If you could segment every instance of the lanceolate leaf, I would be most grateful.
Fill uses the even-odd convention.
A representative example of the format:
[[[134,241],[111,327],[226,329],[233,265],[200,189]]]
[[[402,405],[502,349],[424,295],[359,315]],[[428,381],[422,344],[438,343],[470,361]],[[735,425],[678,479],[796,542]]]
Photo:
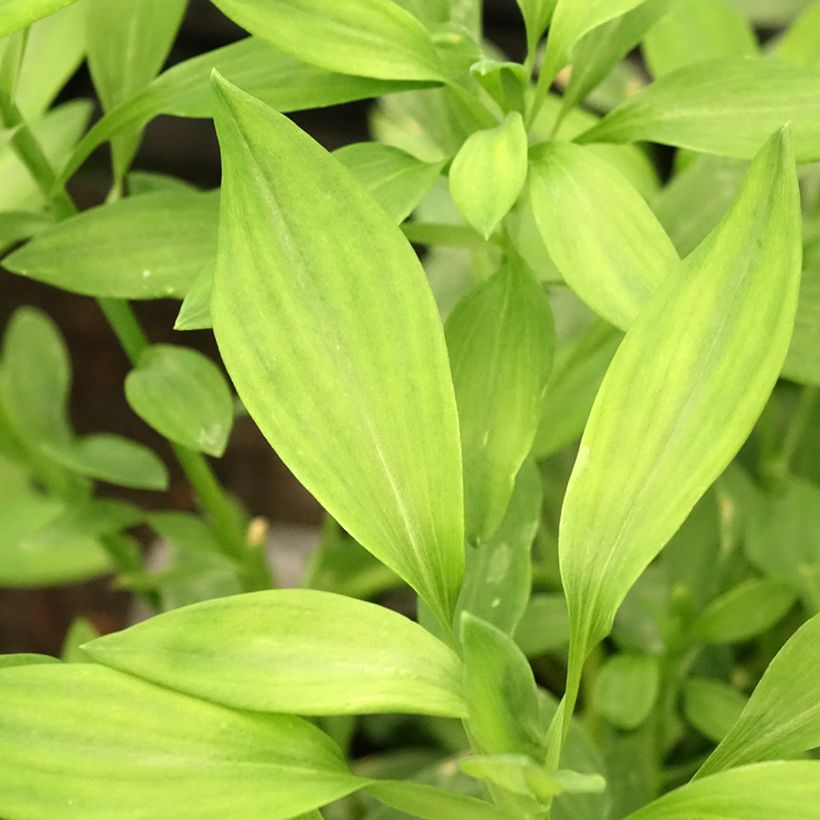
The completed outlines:
[[[641,306],[668,275],[679,270],[680,260],[671,241],[645,201],[619,171],[581,146],[562,142],[547,142],[532,152],[529,187],[534,215],[544,244],[568,285],[597,313],[619,327],[628,328]]]
[[[691,678],[684,684],[684,712],[690,724],[707,737],[717,743],[722,740],[739,717],[746,704],[746,698],[739,692],[727,684],[714,680],[703,678]]]
[[[721,743],[699,770],[698,777],[753,762],[795,756],[820,745],[820,685],[817,674],[820,663],[820,615],[816,615],[802,626],[787,642],[772,661],[758,684],[740,716]]]
[[[629,816],[628,820],[678,820],[682,818],[732,818],[736,820],[756,820],[766,818],[788,818],[792,820],[815,820],[820,799],[820,761],[777,761],[738,768],[685,785],[669,793]]]
[[[168,439],[184,446],[219,457],[224,451],[233,421],[232,395],[221,371],[208,357],[196,350],[172,345],[154,345],[144,351],[135,368],[126,376],[125,393],[130,406],[146,422]]]
[[[0,37],[10,34],[20,29],[26,28],[37,20],[48,16],[75,0],[0,0]]]
[[[561,569],[571,617],[575,664],[610,630],[615,611],[640,573],[673,535],[697,501],[742,445],[763,407],[783,363],[795,315],[801,256],[799,198],[789,133],[784,129],[771,137],[753,163],[742,190],[728,215],[686,262],[678,275],[667,278],[630,328],[615,357],[593,406],[563,505],[559,540]]]
[[[416,87],[418,82],[398,80],[383,80],[334,73],[302,62],[255,38],[247,38],[240,41],[190,59],[168,69],[142,91],[103,117],[81,141],[62,175],[63,181],[72,175],[96,147],[123,131],[139,129],[160,114],[202,118],[211,116],[210,73],[215,70],[281,111],[291,111],[332,105]]]
[[[547,27],[556,5],[557,0],[516,0],[524,19],[526,32],[528,51],[529,57],[534,58],[537,44]]]
[[[467,538],[474,543],[488,540],[498,528],[506,511],[518,470],[531,448],[540,417],[541,403],[551,368],[554,343],[553,320],[545,293],[523,261],[512,258],[504,267],[467,295],[456,307],[448,319],[445,329],[459,414],[464,470],[465,522]]]
[[[329,0],[266,0],[262,3],[245,0],[212,0],[224,13],[252,34],[305,62],[333,71],[366,77],[407,80],[441,80],[441,75],[430,35],[418,19],[391,0],[347,0],[342,4]]]
[[[773,54],[776,58],[788,62],[809,67],[820,68],[820,2],[814,0],[793,23],[776,44]]]
[[[100,206],[54,225],[5,259],[4,266],[15,273],[74,292],[92,296],[135,299],[182,298],[203,266],[214,258],[218,200],[215,193],[164,192],[139,196]]]
[[[426,820],[440,820],[445,817],[449,820],[504,820],[509,816],[495,806],[475,798],[425,784],[408,780],[379,782],[367,787],[367,792],[386,805],[395,808],[404,816],[408,815]]]
[[[175,817],[202,820],[237,816],[251,820],[289,818],[344,796],[365,783],[348,772],[337,746],[315,727],[298,717],[239,712],[181,695],[106,668],[78,663],[32,665],[0,670],[0,726],[5,741],[0,748],[0,813],[7,817],[41,817],[91,820],[127,816]]]
[[[579,143],[652,141],[714,154],[750,159],[770,133],[788,121],[793,125],[795,150],[797,162],[809,162],[820,159],[820,71],[770,60],[747,58],[724,58],[695,64],[671,72],[632,97],[579,137]]]
[[[359,714],[377,712],[407,712],[458,717],[467,716],[461,692],[461,667],[454,652],[418,625],[387,608],[326,592],[296,589],[267,591],[213,600],[160,615],[127,630],[95,640],[83,648],[94,660],[175,689],[236,708],[310,715]]]
[[[393,222],[341,165],[284,117],[218,78],[217,124],[223,158],[220,245],[211,307],[216,336],[225,364],[248,411],[287,465],[350,534],[406,580],[425,598],[443,622],[450,618],[463,574],[463,537],[461,464],[456,407],[439,316],[418,258]]]

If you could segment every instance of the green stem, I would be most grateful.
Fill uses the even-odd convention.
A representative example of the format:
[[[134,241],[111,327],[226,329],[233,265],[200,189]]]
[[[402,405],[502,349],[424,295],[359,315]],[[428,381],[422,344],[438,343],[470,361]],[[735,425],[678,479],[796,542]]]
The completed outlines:
[[[219,542],[225,553],[240,559],[246,569],[244,583],[248,589],[266,588],[272,585],[263,550],[250,548],[240,519],[204,456],[197,452],[172,444],[172,448],[203,509],[211,519]],[[76,207],[65,189],[54,190],[57,178],[50,162],[14,104],[6,101],[0,104],[0,114],[6,127],[17,129],[12,141],[14,150],[42,191],[50,199],[52,210],[58,220],[77,214]],[[129,303],[125,300],[98,299],[99,305],[130,361],[135,364],[149,343]]]

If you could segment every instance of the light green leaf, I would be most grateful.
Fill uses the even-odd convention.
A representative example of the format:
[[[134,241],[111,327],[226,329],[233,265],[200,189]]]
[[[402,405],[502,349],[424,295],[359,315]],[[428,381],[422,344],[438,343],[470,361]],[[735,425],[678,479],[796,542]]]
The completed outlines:
[[[766,579],[750,579],[734,587],[709,604],[694,624],[693,629],[698,638],[709,643],[731,643],[747,640],[772,628],[792,607],[796,597],[794,591],[783,583]]]
[[[642,724],[650,714],[657,699],[660,683],[660,671],[657,657],[649,655],[624,654],[610,656],[594,680],[592,708],[614,726],[624,730],[633,730]]]
[[[398,225],[409,216],[432,186],[445,163],[425,163],[396,147],[374,142],[365,142],[348,145],[334,152],[333,157],[341,162],[384,209]]]
[[[783,370],[784,377],[805,384],[820,385],[820,356],[818,356],[818,345],[820,345],[820,263],[807,261],[802,275],[798,310],[791,343]]]
[[[640,5],[645,0],[590,0],[581,4],[574,0],[557,0],[551,22],[545,57],[541,72],[551,82],[562,68],[569,62],[571,49],[583,36],[598,26]]]
[[[557,594],[535,594],[531,598],[515,632],[515,639],[518,646],[527,657],[534,657],[556,650],[562,649],[568,644],[569,630],[567,608],[563,595]]]
[[[690,678],[684,685],[683,692],[684,696],[683,707],[685,715],[690,724],[709,739],[717,743],[723,739],[737,720],[745,707],[747,700],[741,693],[729,686],[718,681],[704,678]]]
[[[187,0],[138,0],[126,14],[118,3],[105,0],[87,0],[87,34],[88,66],[95,87],[106,113],[132,97],[149,83],[161,68],[173,43],[187,4]],[[112,141],[113,163],[116,180],[122,178],[139,144],[139,132],[119,136]]]
[[[803,68],[772,60],[743,58],[723,58],[684,67],[662,77],[615,109],[598,124],[577,138],[581,143],[652,141],[707,153],[750,159],[771,132],[789,121],[792,125],[797,162],[820,160],[820,70]]]
[[[425,820],[491,820],[506,820],[508,815],[489,803],[469,796],[438,788],[434,786],[408,780],[406,781],[385,781],[372,784],[366,788],[367,792],[381,802],[407,815]]]
[[[29,211],[0,211],[0,254],[2,254],[12,246],[35,235],[50,226],[53,222],[53,217],[47,213],[40,213]]]
[[[0,723],[5,741],[0,750],[0,814],[10,817],[76,818],[80,820],[106,820],[120,815],[204,819],[235,816],[254,820],[288,818],[344,796],[365,783],[348,772],[337,746],[315,727],[298,717],[238,712],[171,692],[104,667],[82,664],[51,664],[5,669],[0,674]]]
[[[457,608],[469,611],[509,634],[513,633],[525,610],[531,591],[531,567],[530,550],[540,522],[543,492],[540,472],[534,463],[526,461],[518,472],[505,516],[499,528],[489,541],[467,548],[465,576]]]
[[[786,129],[774,134],[759,153],[730,212],[674,276],[667,278],[630,327],[609,369],[594,404],[564,500],[559,541],[561,571],[570,610],[576,666],[589,649],[609,632],[616,610],[639,575],[680,526],[696,502],[731,460],[750,432],[773,387],[786,353],[795,313],[800,269],[800,223],[799,198],[790,137]]]
[[[212,0],[224,13],[252,34],[303,61],[332,71],[382,79],[417,80],[441,80],[441,74],[430,35],[417,18],[390,0],[346,0],[343,6],[331,0],[267,0],[263,3],[244,0]]]
[[[167,438],[180,445],[218,457],[224,452],[233,421],[233,408],[231,392],[220,370],[208,357],[196,350],[172,345],[153,345],[142,353],[136,367],[125,378],[125,392],[129,405],[144,421]]]
[[[461,465],[456,406],[440,320],[420,262],[394,223],[339,163],[284,117],[219,79],[217,125],[223,159],[220,243],[211,308],[217,341],[226,367],[248,411],[284,462],[351,535],[417,589],[444,624],[452,613],[464,570]]]
[[[108,556],[94,537],[84,534],[67,533],[60,539],[45,539],[41,537],[43,529],[49,527],[63,515],[65,508],[61,502],[33,493],[6,498],[0,504],[0,587],[39,587],[73,583],[86,580],[109,571],[110,563]]]
[[[210,303],[213,285],[215,262],[206,265],[195,278],[192,284],[186,293],[174,324],[174,329],[179,331],[208,329],[212,327],[210,311]]]
[[[0,37],[10,34],[20,29],[25,28],[41,18],[47,17],[74,0],[0,0]]]
[[[596,313],[622,329],[628,328],[641,306],[667,276],[680,270],[680,260],[671,241],[645,201],[618,170],[583,147],[564,142],[547,142],[533,151],[530,172],[530,195],[537,225],[546,248],[567,283]],[[579,241],[580,229],[585,239]]]
[[[470,66],[470,74],[498,104],[503,111],[523,111],[525,104],[525,93],[529,85],[529,76],[525,67],[517,62],[483,59]]]
[[[255,38],[246,39],[187,60],[168,69],[142,91],[103,117],[80,142],[61,176],[63,182],[73,174],[96,147],[123,131],[138,130],[160,114],[200,118],[212,116],[212,102],[210,90],[210,73],[215,70],[281,111],[292,111],[327,106],[417,87],[420,83],[398,80],[385,80],[336,74],[300,61]]]
[[[728,0],[683,0],[677,9],[657,22],[645,38],[643,44],[643,54],[654,77],[658,77],[688,65],[722,57],[739,57],[754,56],[757,52],[757,41],[753,28],[743,14]]]
[[[456,205],[468,223],[487,239],[516,201],[525,183],[527,172],[527,136],[521,115],[512,111],[498,127],[474,132],[464,143],[452,163],[449,174],[451,195]]]
[[[516,0],[524,19],[526,32],[528,54],[534,59],[538,42],[549,24],[555,8],[557,0]]]
[[[772,3],[771,0],[733,0],[734,4],[740,8],[755,25],[770,28],[779,28],[789,24],[812,0],[780,0],[776,3]]]
[[[554,325],[548,301],[542,287],[522,260],[513,258],[487,280],[472,290],[458,303],[446,322],[445,330],[459,415],[464,473],[465,528],[468,540],[475,544],[489,540],[497,530],[505,514],[519,468],[530,451],[539,422],[542,401],[551,369],[554,344]]]
[[[814,0],[800,15],[776,42],[772,55],[778,59],[787,62],[808,67],[820,68],[820,2]]]
[[[467,716],[462,693],[460,662],[454,652],[412,621],[386,608],[331,593],[310,590],[282,589],[213,600],[169,612],[84,646],[84,651],[96,661],[183,692],[237,708],[259,711],[322,715],[404,712],[458,717]]]
[[[0,654],[0,670],[8,668],[20,666],[49,664],[60,663],[59,659],[46,655],[31,653],[14,653],[10,654]]]
[[[573,66],[569,82],[563,97],[563,112],[579,104],[599,85],[620,60],[639,44],[647,31],[672,10],[678,7],[683,0],[644,0],[640,5],[623,15],[607,22],[590,31],[578,42],[573,51]]]
[[[80,647],[85,643],[98,637],[99,633],[92,623],[81,615],[73,619],[66,633],[61,649],[61,658],[63,662],[74,663],[88,662],[88,658]]]
[[[143,445],[114,434],[95,434],[71,441],[46,446],[45,451],[49,457],[69,470],[85,477],[121,486],[141,489],[166,490],[168,483],[168,474],[164,464],[152,451]]]
[[[820,615],[816,615],[797,630],[776,655],[761,678],[739,718],[719,745],[697,773],[698,777],[712,774],[721,770],[763,760],[795,756],[820,745],[820,702],[817,670],[820,666]]]
[[[214,259],[217,215],[217,199],[214,193],[155,193],[126,199],[94,208],[54,225],[5,259],[4,266],[15,273],[83,295],[132,299],[181,298],[205,264]]]
[[[629,816],[628,820],[679,820],[684,817],[688,820],[710,820],[714,818],[731,818],[735,820],[768,820],[775,817],[793,820],[815,820],[820,799],[820,761],[779,761],[742,767],[687,784],[669,793]]]
[[[543,740],[537,689],[532,671],[526,659],[510,637],[494,626],[464,611],[461,620],[461,640],[464,664],[465,695],[469,712],[469,728],[477,750],[483,754],[525,754],[539,760],[543,755]]]
[[[194,192],[198,190],[194,185],[178,177],[162,173],[146,171],[130,171],[127,177],[128,192],[130,196],[134,196],[148,193],[169,192]]]

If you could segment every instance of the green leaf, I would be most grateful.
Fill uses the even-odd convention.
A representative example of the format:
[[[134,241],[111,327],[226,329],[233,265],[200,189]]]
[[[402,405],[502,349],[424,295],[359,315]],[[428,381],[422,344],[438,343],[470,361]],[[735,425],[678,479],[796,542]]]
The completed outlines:
[[[99,633],[92,623],[86,618],[80,616],[73,619],[68,629],[61,648],[61,658],[63,662],[74,663],[88,662],[88,658],[82,650],[81,645],[98,637]]]
[[[242,400],[272,446],[300,480],[352,536],[413,586],[445,624],[452,613],[464,570],[461,465],[456,406],[440,319],[418,258],[393,222],[339,163],[288,120],[219,78],[217,125],[223,159],[220,243],[211,308],[219,350]]]
[[[783,618],[793,605],[796,597],[793,590],[782,583],[766,579],[751,579],[736,586],[712,602],[699,617],[693,628],[698,638],[708,643],[730,643],[743,641],[767,631]]]
[[[540,522],[543,492],[540,472],[533,462],[525,462],[519,470],[506,514],[499,528],[489,541],[468,548],[464,581],[456,609],[468,611],[509,634],[513,633],[525,610],[531,591],[531,567],[530,550]]]
[[[230,814],[251,820],[288,818],[348,794],[365,783],[348,772],[337,746],[316,728],[298,717],[238,712],[168,691],[104,667],[82,664],[51,664],[5,669],[0,674],[0,723],[5,741],[0,750],[0,811],[4,816],[97,819],[131,815],[188,818],[220,818]]]
[[[615,727],[625,730],[633,730],[645,721],[653,709],[658,696],[660,681],[660,672],[658,659],[652,655],[618,654],[610,657],[595,678],[591,708]]]
[[[538,42],[549,24],[555,8],[557,0],[516,0],[525,22],[528,55],[534,59]]]
[[[466,711],[461,691],[460,664],[453,651],[407,618],[382,607],[327,592],[291,589],[260,592],[209,601],[169,612],[86,645],[83,650],[96,661],[184,692],[236,708],[313,715],[328,715],[400,712],[465,717]]]
[[[332,71],[382,79],[417,80],[441,80],[441,75],[430,35],[418,19],[391,0],[345,0],[343,7],[331,0],[267,0],[263,3],[244,0],[213,0],[215,5],[229,17],[252,34],[303,61]]]
[[[60,502],[32,492],[3,499],[0,506],[0,587],[38,587],[74,583],[100,575],[110,570],[109,557],[94,537],[88,534],[66,533],[60,539],[44,538],[43,534],[60,519],[67,509]]]
[[[59,659],[46,655],[31,653],[13,653],[11,654],[0,654],[0,670],[20,666],[49,664],[60,663]]]
[[[465,694],[469,715],[469,729],[477,750],[484,754],[525,754],[539,760],[543,755],[543,740],[538,699],[538,692],[529,663],[510,637],[494,626],[464,611],[461,621],[461,640],[465,670]]]
[[[39,19],[49,16],[75,0],[0,0],[0,37],[10,34],[16,31],[27,27]]]
[[[458,408],[464,471],[465,528],[468,540],[475,544],[491,539],[505,515],[519,468],[530,451],[539,422],[542,401],[551,369],[554,344],[554,326],[548,301],[542,287],[522,260],[513,258],[483,283],[473,289],[456,305],[445,326],[452,376]]]
[[[707,153],[750,159],[772,131],[789,121],[792,125],[797,162],[820,160],[820,70],[808,69],[771,60],[744,58],[722,58],[684,67],[664,76],[625,102],[577,139],[580,143],[652,141]]]
[[[753,28],[746,18],[730,0],[683,0],[679,7],[658,21],[643,41],[643,54],[654,77],[659,77],[688,65],[722,57],[739,57],[754,56],[757,52],[757,41]]]
[[[820,68],[820,2],[816,1],[808,5],[800,15],[777,41],[772,53],[777,59],[798,65],[815,68]]]
[[[90,0],[88,7],[87,41],[89,70],[104,110],[108,112],[137,93],[151,81],[161,68],[172,45],[186,8],[187,0],[140,0],[125,14],[119,5],[108,0]],[[137,132],[119,136],[112,141],[113,163],[116,179],[121,180],[138,146],[140,137]]]
[[[551,22],[545,57],[541,72],[551,82],[562,68],[569,62],[571,49],[583,36],[598,26],[640,5],[645,0],[590,0],[584,3],[579,3],[574,0],[557,0]]]
[[[27,211],[0,211],[0,254],[4,253],[12,246],[35,235],[50,226],[53,222],[53,218],[50,214]]]
[[[578,104],[603,81],[617,63],[638,45],[646,33],[659,20],[681,4],[682,0],[646,0],[632,10],[593,29],[580,40],[573,50],[573,67],[568,85],[564,93],[562,111],[567,111]]]
[[[193,349],[170,345],[152,345],[142,353],[136,366],[125,379],[125,393],[129,404],[136,414],[165,437],[178,444],[219,458],[224,451],[233,422],[233,406],[231,392],[220,369],[205,355]]]
[[[497,127],[474,132],[464,143],[452,163],[449,174],[451,195],[456,205],[468,223],[487,239],[517,200],[527,177],[527,136],[522,117],[518,112],[513,112]]]
[[[364,142],[347,145],[333,153],[334,158],[341,162],[382,207],[397,224],[403,222],[414,210],[432,186],[443,167],[444,162],[430,163],[422,162],[399,148],[375,142]]]
[[[802,625],[779,651],[766,670],[737,721],[698,772],[698,777],[757,761],[795,756],[820,745],[820,698],[818,694],[817,670],[820,665],[820,614]]]
[[[569,627],[566,603],[562,594],[535,594],[531,598],[515,632],[515,639],[518,646],[527,657],[534,657],[564,648],[569,641]]]
[[[616,610],[639,575],[680,526],[696,502],[727,465],[748,436],[773,387],[785,356],[795,314],[800,268],[800,226],[799,197],[790,138],[786,128],[771,137],[752,164],[743,189],[726,217],[684,264],[679,274],[667,278],[630,327],[609,369],[594,404],[564,500],[559,541],[561,571],[569,607],[577,665],[590,648],[609,632]]]
[[[530,195],[537,225],[546,248],[567,283],[595,312],[620,328],[628,328],[641,306],[654,292],[666,276],[679,270],[680,261],[673,245],[646,202],[619,171],[581,146],[560,142],[548,142],[533,151],[530,173]],[[566,229],[567,225],[584,226],[584,242],[579,242],[577,233]]]
[[[254,38],[248,38],[182,62],[168,69],[142,91],[103,117],[80,142],[60,178],[63,183],[75,172],[96,147],[120,133],[131,130],[138,130],[160,114],[201,118],[212,116],[212,100],[210,90],[210,74],[215,70],[281,111],[292,111],[327,106],[417,87],[420,83],[398,80],[381,80],[336,74],[302,62]]]
[[[217,213],[217,199],[215,193],[155,193],[126,199],[94,208],[59,223],[41,233],[25,246],[5,258],[3,266],[15,273],[83,295],[133,299],[182,298],[204,265],[214,259]]]
[[[732,818],[736,820],[760,820],[778,817],[794,820],[815,820],[820,796],[820,761],[778,761],[734,769],[683,786],[669,793],[629,816],[628,820],[678,820],[682,818]]]
[[[174,330],[181,331],[207,329],[213,327],[210,312],[210,303],[213,285],[215,262],[206,265],[196,277],[186,293],[174,324]]]
[[[684,685],[683,692],[684,696],[683,707],[687,719],[692,726],[715,743],[719,743],[725,736],[739,717],[748,701],[741,693],[729,686],[718,681],[704,678],[690,678]]]
[[[820,264],[807,260],[802,276],[798,310],[792,340],[783,370],[784,377],[805,384],[820,385],[820,357],[816,354],[820,343]]]
[[[469,796],[408,780],[409,781],[385,781],[372,784],[366,788],[366,792],[381,802],[407,815],[425,820],[491,820],[505,820],[508,815],[489,803]]]
[[[498,104],[503,111],[523,111],[525,104],[525,92],[529,85],[529,76],[525,67],[519,63],[508,61],[502,61],[483,59],[470,66],[470,74]]]
[[[48,445],[44,450],[49,457],[69,470],[85,477],[121,486],[141,489],[166,490],[168,485],[168,474],[164,464],[152,451],[143,445],[114,434],[96,434],[68,442]]]
[[[779,28],[789,24],[811,0],[780,0],[774,4],[767,0],[733,0],[734,4],[738,6],[756,26],[772,28]]]

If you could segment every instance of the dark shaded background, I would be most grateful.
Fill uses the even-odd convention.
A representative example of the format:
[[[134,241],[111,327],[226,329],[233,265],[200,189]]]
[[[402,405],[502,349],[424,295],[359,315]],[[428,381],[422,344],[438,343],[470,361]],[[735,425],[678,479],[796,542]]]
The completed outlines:
[[[69,346],[75,373],[69,411],[78,434],[112,431],[146,443],[160,453],[171,470],[171,486],[167,494],[102,489],[153,508],[191,509],[192,501],[188,486],[163,440],[132,413],[124,398],[123,382],[129,368],[126,360],[94,300],[70,294],[3,271],[0,275],[0,327],[4,327],[13,311],[21,305],[34,305],[46,311],[57,322]],[[131,596],[111,589],[110,581],[103,580],[71,587],[36,590],[0,590],[0,652],[30,651],[58,654],[68,625],[77,614],[86,616],[103,632],[123,627]],[[318,523],[321,515],[318,505],[290,474],[247,417],[238,420],[225,456],[214,465],[225,487],[242,499],[250,512],[277,522]],[[133,168],[172,174],[206,189],[219,185],[219,150],[211,121],[161,117],[149,124]],[[224,45],[246,35],[206,0],[192,0],[167,65],[170,65]],[[357,103],[297,114],[292,117],[329,150],[367,137],[367,111],[370,103]],[[215,355],[215,345],[210,331],[178,333],[171,329],[180,303],[168,300],[134,304],[151,341],[185,344]],[[523,26],[514,0],[486,1],[485,28],[488,37],[515,59],[524,59]],[[81,209],[102,202],[110,184],[108,150],[98,150],[70,183],[70,191]],[[87,70],[83,66],[61,95],[58,102],[79,97],[95,97]]]

